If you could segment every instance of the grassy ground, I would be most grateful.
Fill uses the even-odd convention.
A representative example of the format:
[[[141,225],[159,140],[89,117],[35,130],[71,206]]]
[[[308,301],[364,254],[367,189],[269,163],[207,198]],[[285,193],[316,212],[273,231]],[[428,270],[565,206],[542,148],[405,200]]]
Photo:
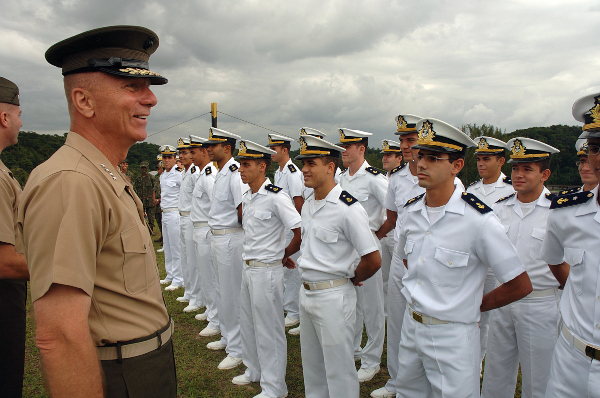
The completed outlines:
[[[236,386],[231,383],[232,378],[242,373],[244,369],[243,365],[231,370],[218,370],[217,365],[225,356],[224,351],[213,351],[206,348],[206,344],[217,339],[213,337],[200,337],[197,333],[206,326],[206,322],[201,322],[194,319],[194,313],[188,315],[182,311],[186,304],[177,302],[176,298],[183,293],[183,289],[173,292],[164,292],[167,307],[175,323],[174,343],[178,378],[178,397],[198,397],[249,398],[261,393],[259,383],[253,383],[248,386]],[[46,397],[43,384],[39,352],[35,346],[35,325],[30,297],[28,301],[27,337],[24,389],[23,397]],[[290,398],[304,397],[304,387],[301,362],[299,336],[286,335],[288,340],[288,361],[286,381]],[[389,377],[386,366],[386,351],[384,346],[381,370],[372,381],[361,384],[360,397],[369,397],[370,392],[384,385]],[[157,256],[161,278],[165,277],[164,257],[160,252]],[[518,387],[515,397],[520,397],[520,374],[519,376]],[[155,244],[156,249],[161,247]]]

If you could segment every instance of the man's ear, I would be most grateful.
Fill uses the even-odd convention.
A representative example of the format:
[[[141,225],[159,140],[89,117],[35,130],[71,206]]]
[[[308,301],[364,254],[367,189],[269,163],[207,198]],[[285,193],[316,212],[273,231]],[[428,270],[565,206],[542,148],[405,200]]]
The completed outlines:
[[[453,175],[457,175],[462,169],[464,166],[464,160],[463,158],[459,158],[453,162],[452,165],[452,173]]]
[[[0,111],[0,126],[7,128],[9,127],[10,121],[9,122],[10,115],[5,111]]]
[[[85,117],[90,119],[96,113],[94,108],[95,102],[91,94],[88,90],[81,88],[74,88],[71,93],[71,97],[74,109]]]
[[[546,170],[542,171],[542,176],[541,181],[544,182],[548,180],[551,174],[551,170],[549,169],[544,169]]]

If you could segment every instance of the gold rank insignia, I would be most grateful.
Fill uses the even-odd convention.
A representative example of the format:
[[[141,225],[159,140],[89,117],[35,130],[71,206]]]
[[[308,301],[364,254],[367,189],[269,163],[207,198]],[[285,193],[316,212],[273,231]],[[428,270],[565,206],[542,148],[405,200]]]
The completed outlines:
[[[592,115],[593,122],[598,123],[600,122],[600,105],[599,100],[600,102],[600,96],[596,97],[595,98],[595,105],[589,110],[591,117]]]
[[[300,151],[303,152],[307,151],[307,144],[303,137],[300,137],[299,141],[300,145]],[[304,134],[306,135],[306,131]]]
[[[397,119],[397,126],[400,132],[400,129],[406,129],[407,127],[407,123],[403,116],[401,115],[399,115]]]
[[[512,149],[511,148],[513,156],[524,156],[525,154],[526,149],[523,145],[521,141],[517,139],[517,140],[514,141]]]
[[[246,154],[247,150],[247,148],[244,141],[241,141],[240,144],[239,154]]]
[[[462,199],[468,204],[480,213],[483,214],[487,213],[492,211],[492,209],[488,206],[482,203],[481,202],[475,195],[465,192],[463,192],[461,196]]]
[[[340,196],[340,200],[349,206],[359,201],[351,195],[346,191],[342,191],[341,195]]]
[[[282,188],[279,187],[272,184],[269,184],[265,186],[265,188],[266,190],[271,192],[276,193],[280,192]]]
[[[389,144],[387,140],[384,140],[382,144],[382,149],[385,150],[390,150],[390,148]]]
[[[478,145],[479,149],[489,149],[489,146],[486,139],[485,138],[481,138],[479,141]]]
[[[185,145],[184,141],[180,138],[178,141],[178,146],[185,146]]]
[[[435,135],[435,130],[434,132],[432,123],[428,120],[423,123],[422,127],[419,131],[418,134],[418,138],[420,141],[424,141],[424,143],[431,142],[433,142]]]
[[[146,69],[134,68],[129,67],[127,68],[119,69],[120,72],[127,73],[131,75],[144,76],[150,76],[163,77],[163,76],[159,74]]]
[[[589,201],[594,195],[591,191],[585,191],[583,192],[579,192],[562,196],[556,196],[554,197],[550,206],[550,209],[554,209],[579,205],[583,204]]]
[[[302,129],[301,127],[300,132],[299,134],[302,135],[307,135],[306,131],[303,127]]]

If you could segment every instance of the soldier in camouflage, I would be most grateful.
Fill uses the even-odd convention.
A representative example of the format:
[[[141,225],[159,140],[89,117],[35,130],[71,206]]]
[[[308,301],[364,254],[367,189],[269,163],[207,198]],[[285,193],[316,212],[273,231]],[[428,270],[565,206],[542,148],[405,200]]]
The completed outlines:
[[[148,161],[144,161],[140,163],[141,175],[135,181],[134,189],[142,202],[145,214],[147,215],[149,227],[153,234],[154,227],[155,211],[154,195],[155,183],[154,179],[148,172]]]
[[[156,242],[161,243],[163,242],[162,235],[162,213],[160,205],[161,196],[160,177],[163,171],[162,158],[160,154],[159,157],[157,167],[157,174],[154,178],[154,194],[155,214],[156,220],[161,234],[160,238],[155,240]]]

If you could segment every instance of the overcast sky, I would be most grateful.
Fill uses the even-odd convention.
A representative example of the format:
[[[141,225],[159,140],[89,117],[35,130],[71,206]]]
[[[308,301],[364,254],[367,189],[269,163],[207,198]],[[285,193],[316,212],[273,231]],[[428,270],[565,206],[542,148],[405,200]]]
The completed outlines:
[[[83,31],[104,26],[125,24],[145,26],[157,32],[161,44],[150,60],[151,69],[170,79],[168,85],[152,87],[159,100],[148,122],[149,143],[175,144],[177,137],[192,134],[208,136],[210,114],[160,133],[152,134],[209,111],[211,102],[218,103],[218,110],[296,138],[300,126],[319,128],[337,143],[339,126],[373,132],[372,146],[378,146],[381,139],[395,137],[395,115],[406,113],[441,119],[457,127],[469,123],[488,123],[510,132],[520,128],[558,124],[578,125],[571,115],[571,106],[578,97],[600,91],[600,4],[598,0],[445,1],[339,0],[261,1],[201,0],[145,1],[135,0],[5,0],[0,18],[0,74],[20,86],[23,130],[59,134],[68,130],[69,124],[60,71],[46,62],[43,54],[52,44]],[[218,114],[219,127],[260,143],[265,143],[267,130]]]

